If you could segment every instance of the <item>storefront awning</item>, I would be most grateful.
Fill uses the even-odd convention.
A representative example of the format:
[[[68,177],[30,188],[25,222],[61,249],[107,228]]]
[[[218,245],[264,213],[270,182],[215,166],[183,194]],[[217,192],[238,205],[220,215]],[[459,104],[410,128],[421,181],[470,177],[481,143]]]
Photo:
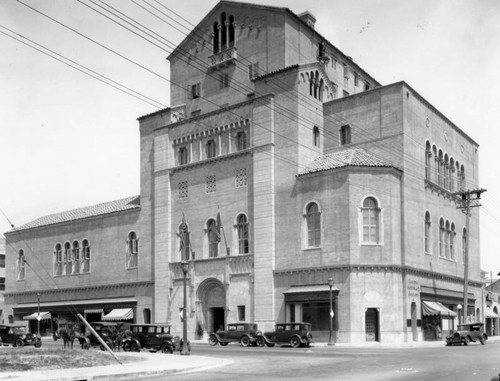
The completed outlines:
[[[51,313],[49,312],[40,312],[40,320],[47,320],[51,319]],[[23,317],[23,320],[38,320],[38,312],[33,313],[33,314]]]
[[[121,309],[114,309],[109,313],[103,317],[102,321],[113,321],[128,320],[133,319],[133,310],[130,308],[125,308]]]
[[[84,312],[86,314],[103,314],[103,309],[85,309]]]
[[[440,315],[444,316],[457,317],[457,313],[449,309],[439,302],[427,301],[422,301],[422,314],[425,315]]]
[[[493,311],[488,307],[486,307],[485,312],[485,317],[488,318],[499,318],[499,316]]]
[[[328,284],[319,284],[314,285],[305,285],[293,286],[283,291],[284,296],[287,303],[303,302],[303,303],[312,302],[319,302],[328,301],[330,297],[330,288]],[[337,295],[339,290],[336,287],[332,287],[333,295]]]
[[[319,285],[311,285],[293,286],[282,293],[284,294],[304,293],[323,292],[329,292],[330,289],[328,284],[323,284]],[[332,291],[338,291],[338,288],[334,287],[332,287]]]

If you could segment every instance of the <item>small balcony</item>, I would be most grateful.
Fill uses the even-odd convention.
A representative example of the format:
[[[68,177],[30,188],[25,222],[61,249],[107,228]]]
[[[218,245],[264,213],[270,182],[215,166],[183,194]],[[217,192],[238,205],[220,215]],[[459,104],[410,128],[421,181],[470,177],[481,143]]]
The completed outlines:
[[[209,57],[208,58],[208,66],[209,70],[215,70],[219,68],[227,66],[235,63],[237,59],[237,51],[236,47],[230,47]]]

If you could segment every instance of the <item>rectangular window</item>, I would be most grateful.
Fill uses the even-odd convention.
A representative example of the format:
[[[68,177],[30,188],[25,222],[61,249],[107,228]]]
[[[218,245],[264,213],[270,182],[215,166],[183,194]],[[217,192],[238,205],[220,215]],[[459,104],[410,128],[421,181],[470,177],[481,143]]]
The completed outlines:
[[[225,73],[221,73],[223,74],[219,74],[219,81],[220,89],[221,89],[225,88],[229,86],[229,74]]]
[[[364,89],[366,91],[370,90],[370,84],[366,81],[365,80]]]
[[[249,79],[251,80],[259,76],[259,63],[248,64]]]
[[[341,127],[340,132],[340,145],[344,145],[351,144],[351,130],[349,125],[345,125]]]
[[[200,97],[200,83],[196,83],[196,84],[191,85],[191,97],[192,99],[196,99]]]
[[[5,268],[5,255],[0,255],[0,268]]]
[[[186,181],[182,181],[178,183],[179,193],[179,199],[183,199],[188,198],[188,182]]]
[[[206,144],[206,153],[207,159],[213,158],[216,157],[217,153],[217,148],[215,140],[211,139],[213,140],[209,140]]]
[[[0,291],[5,291],[5,277],[0,277]]]
[[[216,192],[216,175],[208,175],[210,176],[206,176],[206,193],[212,193]]]
[[[245,305],[239,305],[238,307],[237,305],[238,311],[238,320],[241,321],[245,321],[246,318],[245,313]]]
[[[188,163],[188,152],[187,147],[180,147],[178,153],[178,157],[179,165],[183,165]]]

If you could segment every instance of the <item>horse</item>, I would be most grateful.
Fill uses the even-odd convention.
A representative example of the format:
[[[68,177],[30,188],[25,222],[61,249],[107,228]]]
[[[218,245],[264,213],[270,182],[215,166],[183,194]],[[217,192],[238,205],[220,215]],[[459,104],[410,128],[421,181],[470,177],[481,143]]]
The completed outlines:
[[[75,334],[73,328],[71,327],[62,327],[57,330],[56,335],[61,338],[62,338],[63,342],[63,348],[66,349],[66,347],[73,349],[73,343],[75,338]]]

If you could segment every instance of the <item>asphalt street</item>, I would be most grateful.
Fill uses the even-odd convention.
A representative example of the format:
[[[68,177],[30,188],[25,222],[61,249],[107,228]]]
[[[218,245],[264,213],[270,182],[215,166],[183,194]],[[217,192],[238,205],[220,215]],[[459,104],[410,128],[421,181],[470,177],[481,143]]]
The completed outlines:
[[[358,348],[324,347],[294,349],[289,347],[261,348],[243,348],[237,345],[210,347],[206,345],[194,345],[193,354],[205,356],[229,358],[235,362],[230,365],[197,373],[170,375],[170,380],[239,380],[295,380],[376,381],[406,380],[433,381],[450,381],[490,380],[500,373],[500,342],[489,342],[483,346],[478,343],[473,343],[468,346],[437,346],[421,348]],[[160,380],[162,377],[151,377],[150,380]]]

